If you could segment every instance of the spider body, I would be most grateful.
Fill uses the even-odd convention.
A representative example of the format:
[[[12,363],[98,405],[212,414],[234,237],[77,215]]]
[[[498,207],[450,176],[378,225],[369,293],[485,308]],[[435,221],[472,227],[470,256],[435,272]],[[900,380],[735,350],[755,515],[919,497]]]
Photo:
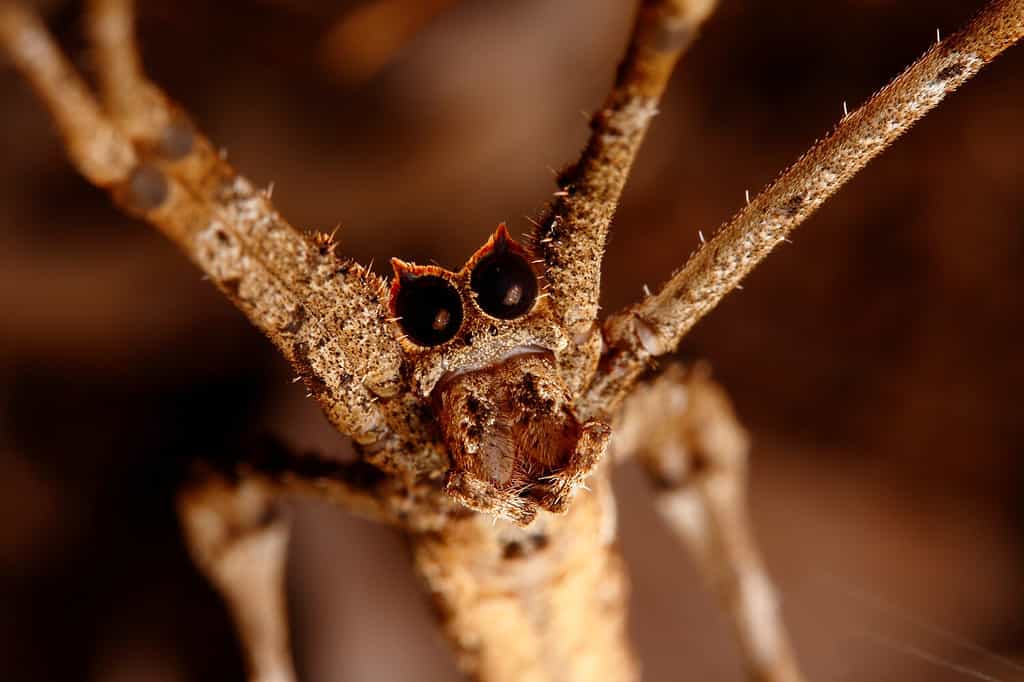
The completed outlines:
[[[605,422],[592,419],[581,424],[573,410],[575,398],[563,378],[555,357],[570,345],[545,295],[540,293],[540,279],[528,251],[513,240],[503,224],[457,273],[434,266],[416,266],[394,258],[390,306],[402,340],[402,347],[411,366],[412,382],[431,407],[449,454],[449,467],[445,474],[445,491],[467,507],[528,525],[540,508],[555,512],[565,511],[574,491],[599,462],[608,445],[611,430]]]
[[[337,431],[354,441],[359,460],[349,463],[306,455],[242,456],[228,473],[204,469],[179,497],[179,513],[192,556],[228,603],[240,633],[253,680],[293,681],[282,585],[287,529],[274,501],[286,492],[316,496],[402,530],[463,671],[482,682],[633,681],[640,675],[625,633],[626,579],[616,548],[616,518],[609,471],[613,460],[636,459],[647,469],[657,510],[693,554],[732,622],[750,677],[769,682],[797,682],[801,677],[751,530],[744,498],[748,441],[724,394],[700,364],[690,372],[674,365],[646,385],[637,380],[779,243],[847,180],[941,100],[1024,35],[1024,0],[993,0],[960,32],[944,39],[841,123],[702,245],[662,287],[631,306],[598,320],[601,262],[614,209],[675,64],[715,5],[712,0],[641,0],[628,48],[607,99],[591,120],[592,134],[579,159],[564,173],[525,250],[502,228],[457,272],[395,260],[389,302],[386,282],[368,269],[334,255],[330,237],[302,235],[275,211],[268,192],[256,191],[142,72],[132,32],[132,0],[91,0],[88,21],[95,47],[102,106],[33,13],[11,2],[0,3],[0,43],[46,102],[79,171],[124,208],[153,224],[179,246],[290,362]]]

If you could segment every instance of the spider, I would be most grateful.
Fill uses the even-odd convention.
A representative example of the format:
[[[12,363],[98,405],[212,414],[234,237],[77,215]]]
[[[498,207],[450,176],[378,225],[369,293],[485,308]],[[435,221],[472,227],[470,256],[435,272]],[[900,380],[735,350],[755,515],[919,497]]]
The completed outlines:
[[[34,14],[12,2],[0,5],[0,42],[50,109],[77,169],[127,212],[145,219],[171,238],[286,356],[337,430],[356,444],[359,457],[353,464],[292,452],[275,443],[252,448],[229,467],[203,466],[178,499],[183,528],[198,567],[223,595],[236,622],[253,680],[295,680],[288,644],[282,581],[288,530],[275,502],[283,493],[306,493],[403,530],[462,670],[480,680],[633,680],[640,675],[624,633],[626,579],[615,545],[615,502],[608,479],[614,461],[639,459],[652,479],[658,509],[693,552],[731,619],[751,678],[776,681],[801,679],[771,585],[750,531],[744,496],[748,442],[723,392],[703,368],[672,365],[646,383],[639,380],[777,244],[863,166],[936,104],[1024,34],[1024,1],[993,0],[961,32],[943,40],[824,138],[700,247],[658,291],[600,321],[598,315],[601,257],[616,204],[674,66],[714,7],[714,0],[643,0],[610,95],[591,121],[592,134],[579,159],[559,175],[557,190],[525,243],[518,243],[502,224],[458,272],[394,259],[391,285],[368,269],[336,255],[331,235],[299,233],[274,210],[269,195],[238,174],[184,113],[144,76],[134,41],[132,0],[91,0],[88,22],[97,60],[102,105],[93,97]]]

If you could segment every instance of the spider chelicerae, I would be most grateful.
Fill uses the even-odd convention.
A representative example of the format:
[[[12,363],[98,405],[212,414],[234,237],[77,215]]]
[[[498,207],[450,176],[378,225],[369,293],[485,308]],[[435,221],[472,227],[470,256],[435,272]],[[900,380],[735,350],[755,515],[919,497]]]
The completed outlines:
[[[481,680],[629,680],[639,673],[624,634],[625,578],[615,547],[615,502],[608,483],[612,461],[635,457],[651,474],[659,510],[695,554],[732,620],[747,667],[755,680],[797,680],[800,675],[744,510],[746,438],[721,390],[701,368],[669,367],[647,383],[638,383],[655,359],[673,352],[683,335],[828,196],[924,114],[1024,33],[1024,2],[992,1],[964,30],[942,41],[837,127],[709,239],[663,286],[634,305],[598,319],[601,257],[615,207],[674,65],[714,6],[713,0],[643,0],[614,87],[591,121],[592,134],[580,158],[558,176],[557,190],[522,244],[501,225],[458,272],[394,260],[391,286],[370,270],[336,255],[331,235],[302,235],[276,214],[268,194],[238,174],[184,113],[143,76],[133,35],[133,6],[129,0],[92,0],[87,17],[101,83],[99,103],[64,58],[37,17],[17,4],[0,4],[0,42],[49,107],[78,169],[127,211],[150,222],[172,239],[287,357],[339,432],[356,442],[359,457],[353,464],[289,452],[275,443],[253,448],[228,469],[203,466],[179,498],[183,526],[196,562],[229,603],[248,657],[252,680],[293,680],[281,583],[288,528],[273,504],[280,493],[306,493],[403,529],[462,669]]]

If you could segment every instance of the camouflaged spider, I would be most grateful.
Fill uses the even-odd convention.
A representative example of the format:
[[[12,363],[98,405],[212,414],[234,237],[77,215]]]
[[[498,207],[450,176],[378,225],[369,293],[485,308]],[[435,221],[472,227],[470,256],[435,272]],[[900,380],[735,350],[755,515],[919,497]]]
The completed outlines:
[[[399,338],[410,366],[410,381],[416,393],[430,401],[450,458],[444,489],[464,506],[527,526],[533,521],[539,508],[556,513],[565,512],[575,489],[583,484],[608,447],[611,431],[605,422],[592,418],[581,424],[573,411],[574,398],[561,375],[556,358],[570,343],[535,272],[532,254],[512,240],[504,224],[457,274],[435,266],[414,266],[393,258],[394,275],[389,306],[402,333]]]
[[[858,170],[942,99],[1024,34],[1024,0],[994,0],[962,31],[938,44],[836,128],[717,232],[656,293],[598,323],[600,262],[615,205],[675,63],[715,4],[713,0],[643,0],[611,94],[592,120],[593,133],[580,159],[559,176],[558,189],[526,246],[517,245],[502,226],[458,273],[395,261],[392,286],[363,267],[336,257],[330,236],[305,237],[276,214],[269,197],[235,172],[178,109],[143,76],[134,42],[131,0],[92,0],[88,21],[98,60],[102,109],[34,15],[12,3],[0,4],[0,42],[49,106],[78,170],[127,209],[167,234],[289,359],[336,428],[357,443],[358,462],[347,464],[272,448],[248,451],[228,473],[207,469],[180,497],[181,516],[194,558],[228,602],[239,629],[253,680],[293,680],[281,583],[288,526],[275,512],[274,498],[289,491],[314,495],[404,530],[463,671],[481,680],[632,680],[639,674],[624,633],[625,578],[615,547],[615,507],[609,484],[610,455],[639,458],[655,482],[658,508],[695,554],[732,620],[749,672],[757,680],[797,680],[800,676],[747,522],[744,499],[746,438],[722,392],[703,371],[671,367],[649,384],[636,384],[653,359],[674,351],[682,336],[778,243]]]

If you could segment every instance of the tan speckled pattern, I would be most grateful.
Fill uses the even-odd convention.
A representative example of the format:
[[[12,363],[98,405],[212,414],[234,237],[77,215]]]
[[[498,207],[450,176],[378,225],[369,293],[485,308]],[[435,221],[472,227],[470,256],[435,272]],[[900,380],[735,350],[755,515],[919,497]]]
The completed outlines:
[[[91,0],[89,20],[104,105],[102,109],[34,14],[15,3],[0,3],[0,44],[47,104],[78,170],[127,211],[144,218],[168,236],[289,360],[334,427],[356,442],[360,458],[351,466],[309,457],[241,458],[230,477],[211,476],[182,495],[182,518],[198,563],[230,604],[250,659],[252,679],[292,680],[281,586],[286,530],[269,512],[272,497],[286,491],[313,495],[404,529],[411,542],[416,566],[434,599],[462,670],[484,682],[637,680],[638,670],[625,635],[626,581],[615,547],[615,508],[605,453],[612,435],[606,421],[618,415],[615,448],[644,462],[656,483],[658,509],[697,554],[735,625],[753,679],[792,682],[800,679],[749,529],[743,495],[746,440],[723,395],[704,375],[670,372],[652,386],[632,389],[650,359],[674,350],[682,336],[823,201],[936,104],[1024,34],[1024,0],[995,0],[963,31],[942,42],[823,139],[702,247],[658,292],[600,324],[598,319],[601,261],[616,204],[676,62],[716,3],[712,0],[641,0],[631,39],[611,92],[591,121],[592,135],[578,161],[566,170],[525,251],[540,279],[541,294],[531,309],[515,320],[500,320],[483,313],[468,285],[472,266],[507,235],[503,227],[457,272],[396,262],[396,267],[443,276],[460,292],[464,322],[451,340],[427,349],[410,341],[390,309],[385,281],[335,253],[332,237],[300,234],[275,211],[269,194],[242,178],[142,72],[134,40],[132,0]]]
[[[651,358],[672,352],[689,329],[731,291],[765,257],[847,181],[941,101],[1024,35],[1024,2],[1020,0],[998,0],[991,3],[961,31],[940,42],[862,106],[843,118],[833,131],[813,147],[701,246],[658,292],[607,319],[604,333],[613,350],[615,370],[604,373],[591,389],[588,404],[605,405],[619,401]]]

